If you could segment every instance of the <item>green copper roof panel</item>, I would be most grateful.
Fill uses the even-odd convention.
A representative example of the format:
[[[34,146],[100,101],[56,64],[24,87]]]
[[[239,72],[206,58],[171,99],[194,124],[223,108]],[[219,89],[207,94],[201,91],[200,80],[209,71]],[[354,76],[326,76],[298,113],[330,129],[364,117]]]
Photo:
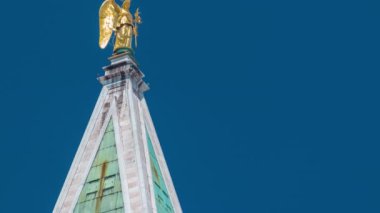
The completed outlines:
[[[112,120],[110,120],[102,139],[101,143],[82,190],[73,213],[101,213],[105,212],[110,213],[124,213],[124,208],[118,162],[114,129]]]
[[[157,213],[172,213],[174,212],[173,208],[172,203],[169,196],[166,185],[163,178],[158,162],[156,156],[152,143],[151,139],[147,130],[147,138],[148,146],[150,157],[151,168],[152,172],[154,188],[156,206],[157,208]]]

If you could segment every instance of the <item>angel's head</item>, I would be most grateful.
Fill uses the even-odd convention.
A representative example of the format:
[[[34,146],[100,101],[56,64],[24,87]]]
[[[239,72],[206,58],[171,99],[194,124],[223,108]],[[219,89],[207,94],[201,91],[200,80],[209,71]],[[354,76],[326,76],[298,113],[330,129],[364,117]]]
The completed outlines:
[[[130,8],[130,6],[131,0],[125,0],[123,3],[122,7],[124,8],[122,9],[129,10]]]

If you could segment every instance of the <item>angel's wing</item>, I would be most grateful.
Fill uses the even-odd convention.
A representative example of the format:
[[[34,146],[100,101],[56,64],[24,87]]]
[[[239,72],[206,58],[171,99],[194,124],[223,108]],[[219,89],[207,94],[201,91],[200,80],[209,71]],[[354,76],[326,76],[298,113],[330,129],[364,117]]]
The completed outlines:
[[[107,45],[111,37],[112,33],[116,26],[116,23],[120,9],[118,5],[113,1],[115,0],[105,0],[100,8],[99,13],[99,26],[100,30],[99,45],[103,50]]]

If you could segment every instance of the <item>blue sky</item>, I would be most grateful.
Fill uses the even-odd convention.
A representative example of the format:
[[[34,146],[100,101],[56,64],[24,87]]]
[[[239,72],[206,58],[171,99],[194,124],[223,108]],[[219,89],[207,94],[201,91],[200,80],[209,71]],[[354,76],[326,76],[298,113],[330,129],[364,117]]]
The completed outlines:
[[[253,212],[261,213],[380,212],[379,97],[380,17],[378,1],[324,1],[223,1],[154,1],[133,1],[133,7],[140,6],[144,23],[140,28],[139,45],[136,56],[151,88],[146,97],[184,212]],[[1,212],[51,212],[59,193],[101,88],[95,77],[103,72],[101,67],[107,65],[112,49],[102,50],[98,49],[98,10],[102,1],[55,1],[42,0],[38,1],[2,1],[1,66],[0,94],[1,140],[0,159],[2,163],[1,182]]]

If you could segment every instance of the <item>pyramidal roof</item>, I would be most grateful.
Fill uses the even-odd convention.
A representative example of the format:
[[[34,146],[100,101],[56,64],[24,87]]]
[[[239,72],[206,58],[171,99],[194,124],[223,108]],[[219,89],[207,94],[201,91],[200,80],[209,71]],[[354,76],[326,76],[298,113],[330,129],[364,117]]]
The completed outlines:
[[[144,75],[139,69],[133,58],[126,54],[122,54],[111,58],[111,65],[104,67],[105,75],[98,78],[103,87],[100,95],[74,159],[53,211],[55,213],[122,213],[126,212],[147,213],[181,213],[182,211],[157,135],[143,94],[149,88],[142,79]]]

